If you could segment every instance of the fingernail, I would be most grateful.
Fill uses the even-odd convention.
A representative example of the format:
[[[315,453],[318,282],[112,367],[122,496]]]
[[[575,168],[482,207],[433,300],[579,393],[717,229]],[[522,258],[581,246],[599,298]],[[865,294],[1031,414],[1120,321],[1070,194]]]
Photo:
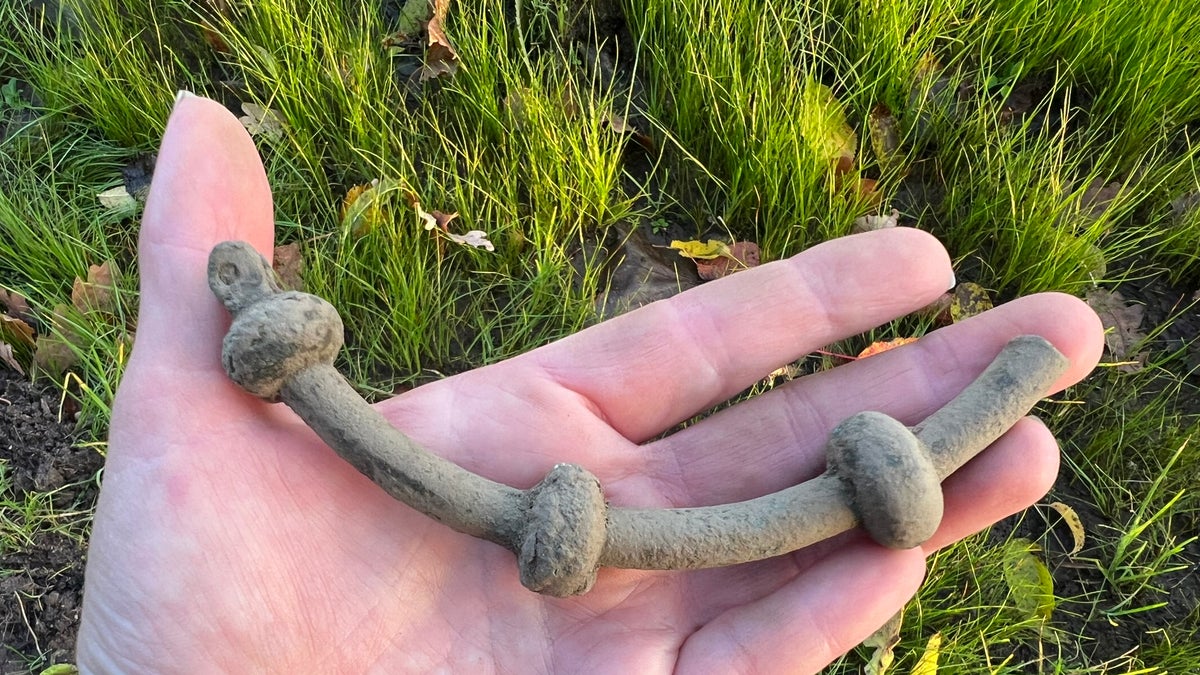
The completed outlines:
[[[185,89],[181,89],[177,91],[174,102],[177,104],[183,99],[196,96],[191,92]]]
[[[949,284],[948,289],[954,289],[957,284],[956,277],[952,269],[950,275],[950,280]]]

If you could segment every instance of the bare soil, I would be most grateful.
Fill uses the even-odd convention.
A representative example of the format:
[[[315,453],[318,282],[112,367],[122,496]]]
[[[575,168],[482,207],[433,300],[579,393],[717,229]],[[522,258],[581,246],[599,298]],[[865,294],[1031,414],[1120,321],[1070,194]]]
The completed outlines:
[[[57,663],[72,663],[81,607],[86,549],[78,538],[43,527],[35,529],[24,542],[10,539],[8,523],[0,523],[0,645],[0,674],[23,673]],[[73,423],[58,421],[59,396],[51,388],[30,383],[26,377],[0,367],[0,471],[4,471],[0,501],[23,503],[32,495],[50,494],[55,513],[91,512],[98,493],[96,476],[104,460],[94,449],[77,447]],[[19,520],[19,509],[9,510]]]

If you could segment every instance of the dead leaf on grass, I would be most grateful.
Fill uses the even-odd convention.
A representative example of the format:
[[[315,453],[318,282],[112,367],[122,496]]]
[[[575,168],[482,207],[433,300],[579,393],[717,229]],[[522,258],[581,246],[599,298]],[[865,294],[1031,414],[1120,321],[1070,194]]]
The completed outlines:
[[[900,640],[900,631],[902,626],[903,610],[900,610],[861,644],[865,647],[874,649],[870,661],[864,666],[864,675],[885,675],[894,661],[894,649]]]
[[[1088,292],[1085,299],[1087,303],[1099,316],[1105,329],[1104,335],[1106,347],[1111,357],[1118,362],[1117,369],[1123,372],[1136,372],[1142,368],[1147,354],[1134,351],[1147,337],[1140,329],[1144,314],[1144,306],[1135,304],[1128,304],[1119,292],[1096,288]]]
[[[433,15],[426,26],[425,61],[423,66],[419,72],[419,81],[424,82],[435,78],[452,76],[456,73],[458,66],[458,56],[442,27],[449,5],[449,0],[433,0]]]
[[[1089,184],[1080,197],[1080,205],[1085,215],[1091,218],[1099,218],[1111,207],[1113,203],[1120,195],[1124,187],[1122,183],[1116,181],[1107,183],[1100,179],[1096,179]]]
[[[715,280],[743,270],[758,266],[761,261],[761,254],[758,245],[753,242],[735,242],[728,247],[729,254],[712,260],[696,260],[697,274],[703,280]]]
[[[117,308],[116,285],[118,275],[112,262],[108,261],[100,265],[89,265],[86,281],[76,277],[72,288],[71,303],[80,313],[99,312],[111,314],[115,313]]]
[[[957,323],[966,319],[980,314],[993,308],[993,303],[986,289],[978,284],[970,282],[962,282],[955,287],[949,310],[952,322]]]
[[[81,342],[69,318],[75,310],[66,304],[55,305],[49,324],[55,329],[38,336],[35,344],[33,362],[38,369],[45,371],[56,377],[60,376],[78,365],[78,357],[73,346]]]
[[[860,352],[855,359],[864,359],[890,350],[908,344],[916,342],[919,338],[915,337],[901,337],[890,340],[874,342]]]
[[[7,365],[21,375],[25,374],[24,370],[16,359],[15,359],[12,346],[4,342],[0,342],[0,361]]]
[[[123,211],[127,210],[131,211],[137,208],[137,200],[128,191],[124,185],[120,185],[98,193],[97,197],[102,207],[110,211]]]
[[[272,266],[280,281],[283,290],[304,290],[303,274],[304,262],[298,243],[291,243],[274,247]]]
[[[868,121],[872,146],[877,161],[881,167],[887,167],[895,159],[900,147],[899,125],[890,108],[883,103],[879,103],[871,110]]]
[[[242,102],[241,107],[244,115],[238,119],[252,137],[260,136],[269,140],[278,140],[282,138],[287,125],[285,120],[279,112],[251,102]]]
[[[1067,524],[1073,536],[1073,547],[1066,555],[1072,556],[1081,551],[1085,543],[1086,536],[1084,526],[1081,519],[1076,511],[1071,507],[1065,503],[1056,501],[1050,504],[1051,508],[1058,512]]]
[[[888,215],[867,215],[856,218],[853,226],[851,230],[854,233],[861,233],[884,229],[893,228],[898,225],[899,211],[893,208]]]
[[[938,663],[942,641],[942,634],[938,632],[932,635],[928,640],[925,648],[918,661],[909,675],[936,675],[939,671]]]
[[[387,178],[373,180],[369,183],[357,185],[350,188],[344,198],[341,211],[341,224],[354,238],[363,237],[391,218],[385,207],[387,197],[400,191],[401,185],[398,180]]]
[[[0,287],[0,305],[8,316],[29,323],[33,322],[33,315],[26,299],[18,293],[4,290]]]
[[[106,262],[100,265],[89,265],[86,281],[76,276],[73,284],[71,298],[72,306],[82,313],[97,312],[114,313],[117,305],[115,291],[116,283],[114,269],[111,262]]]
[[[34,337],[35,333],[32,327],[22,319],[13,317],[6,314],[0,314],[0,341],[12,344],[18,347],[32,348],[35,343]]]
[[[830,88],[822,84],[809,80],[806,84],[802,97],[805,112],[801,117],[801,129],[802,135],[809,147],[821,157],[830,161],[834,168],[835,175],[840,176],[849,172],[853,167],[857,145],[857,137],[853,129],[848,124],[844,108]]]
[[[639,146],[648,151],[652,151],[654,147],[653,139],[648,135],[643,133],[627,121],[625,117],[614,112],[610,111],[605,114],[604,121],[612,131],[619,135],[631,137]]]
[[[695,260],[711,260],[723,256],[729,255],[729,245],[719,240],[711,239],[704,242],[693,240],[688,241],[674,240],[670,243],[670,248],[678,250],[681,256]]]
[[[450,240],[460,244],[477,248],[482,248],[490,252],[494,250],[494,245],[487,237],[486,233],[480,230],[471,230],[462,235],[459,235],[447,232],[446,235]]]

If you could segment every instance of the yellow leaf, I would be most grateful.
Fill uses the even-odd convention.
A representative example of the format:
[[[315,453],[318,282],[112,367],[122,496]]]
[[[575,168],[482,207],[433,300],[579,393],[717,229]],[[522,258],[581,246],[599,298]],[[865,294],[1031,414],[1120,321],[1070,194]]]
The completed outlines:
[[[859,353],[856,358],[861,359],[876,355],[903,345],[913,343],[919,339],[915,337],[903,337],[885,341],[878,341],[873,343]]]
[[[953,322],[957,323],[963,320],[982,313],[992,308],[993,304],[987,290],[977,284],[969,282],[965,282],[958,285],[954,290],[950,308],[950,314]]]
[[[897,155],[899,148],[899,125],[891,110],[884,103],[879,103],[872,110],[869,117],[870,138],[877,162],[885,168]]]
[[[863,646],[875,648],[871,658],[864,668],[864,675],[884,675],[890,667],[894,661],[894,647],[899,643],[903,616],[903,609],[890,618],[885,624],[863,642]]]
[[[711,239],[706,242],[673,240],[669,247],[679,250],[681,256],[692,259],[711,260],[721,257],[731,257],[728,244],[718,240]]]
[[[394,179],[385,178],[373,180],[369,183],[351,187],[344,198],[341,214],[343,227],[354,237],[362,237],[374,230],[378,225],[388,219],[388,215],[384,207],[387,199],[391,194],[400,191],[400,182]]]
[[[1003,574],[1016,607],[1027,618],[1039,618],[1044,622],[1049,619],[1055,607],[1053,579],[1049,571],[1035,553],[1039,548],[1027,539],[1018,538],[1010,541],[1004,546],[1003,557]]]
[[[942,640],[940,632],[932,635],[929,639],[923,653],[911,672],[911,675],[936,675],[938,672],[938,662]]]
[[[1074,542],[1073,546],[1067,555],[1072,556],[1079,552],[1083,548],[1085,541],[1085,532],[1083,524],[1077,512],[1068,505],[1061,502],[1054,502],[1049,505],[1060,514],[1070,529],[1073,536]]]
[[[840,175],[848,172],[852,169],[857,147],[857,136],[847,122],[844,109],[830,88],[812,80],[807,80],[802,96],[804,109],[800,121],[802,135],[809,147],[821,157],[827,159],[835,165],[835,173]]]

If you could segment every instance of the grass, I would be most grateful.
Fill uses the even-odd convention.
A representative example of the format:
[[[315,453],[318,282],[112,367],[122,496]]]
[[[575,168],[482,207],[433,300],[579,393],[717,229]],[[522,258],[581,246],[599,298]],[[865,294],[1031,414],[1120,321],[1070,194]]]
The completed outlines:
[[[510,357],[595,322],[595,296],[606,288],[608,262],[597,245],[637,228],[753,239],[772,260],[845,233],[878,203],[901,209],[905,223],[934,232],[952,252],[960,280],[981,284],[999,300],[1048,289],[1081,295],[1095,286],[1139,289],[1146,279],[1194,285],[1200,276],[1200,149],[1195,140],[1200,106],[1200,19],[1183,3],[906,0],[892,2],[675,0],[627,1],[629,21],[621,38],[596,32],[575,6],[555,0],[458,2],[445,24],[461,61],[454,77],[420,86],[410,78],[420,59],[380,45],[394,27],[373,5],[334,1],[264,0],[214,12],[194,3],[98,0],[68,16],[44,16],[10,2],[0,13],[0,277],[0,284],[29,298],[46,325],[75,356],[74,366],[49,378],[81,401],[84,438],[102,451],[109,410],[136,322],[136,214],[101,207],[95,194],[122,182],[122,167],[155,148],[177,88],[274,110],[284,123],[278,136],[256,136],[275,193],[278,239],[302,247],[307,288],[339,306],[352,337],[339,366],[369,395]],[[1165,317],[1145,343],[1149,364],[1136,373],[1105,367],[1042,411],[1064,443],[1064,484],[1092,517],[1086,550],[1071,556],[1053,545],[1061,530],[1035,509],[1003,533],[980,534],[933,557],[925,586],[906,612],[897,668],[912,667],[933,633],[942,633],[941,672],[1170,672],[1200,670],[1196,612],[1166,621],[1133,654],[1099,658],[1094,648],[1103,624],[1163,616],[1166,589],[1196,557],[1198,436],[1197,377],[1185,342],[1166,340],[1172,323],[1196,314],[1194,304]],[[1004,543],[1019,535],[1039,543],[1057,581],[1087,568],[1086,584],[1060,589],[1048,627],[1017,613],[1002,572]],[[122,270],[114,310],[99,315],[70,309],[72,282],[107,260]],[[457,245],[425,230],[413,199],[427,212],[458,213],[452,229],[487,231],[494,253]],[[932,321],[910,318],[829,349],[851,355],[875,338],[922,334]],[[41,522],[46,503],[6,490],[0,522]],[[614,130],[614,119],[627,120],[654,141],[644,150]],[[347,192],[373,182],[369,205],[345,216]],[[829,670],[855,673],[870,655],[859,649]],[[886,106],[895,138],[875,129]]]

